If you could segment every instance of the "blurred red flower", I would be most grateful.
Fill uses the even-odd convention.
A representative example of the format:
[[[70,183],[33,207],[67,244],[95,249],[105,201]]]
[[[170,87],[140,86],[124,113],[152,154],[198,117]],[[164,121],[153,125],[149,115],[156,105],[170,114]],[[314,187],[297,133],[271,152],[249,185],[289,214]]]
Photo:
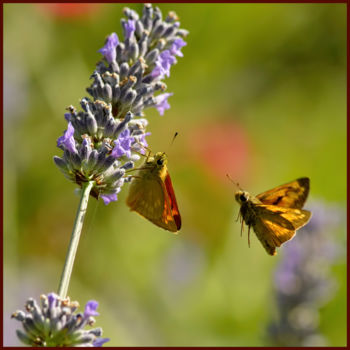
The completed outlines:
[[[94,3],[44,3],[42,4],[37,4],[38,7],[46,13],[54,17],[65,19],[63,18],[72,18],[84,16],[94,14],[102,4]]]
[[[229,121],[222,121],[215,123],[205,124],[191,132],[190,145],[190,149],[193,154],[206,168],[209,173],[219,180],[229,184],[225,174],[229,174],[234,180],[238,181],[248,174],[251,153],[250,150],[251,148],[248,139],[244,130],[237,122]]]

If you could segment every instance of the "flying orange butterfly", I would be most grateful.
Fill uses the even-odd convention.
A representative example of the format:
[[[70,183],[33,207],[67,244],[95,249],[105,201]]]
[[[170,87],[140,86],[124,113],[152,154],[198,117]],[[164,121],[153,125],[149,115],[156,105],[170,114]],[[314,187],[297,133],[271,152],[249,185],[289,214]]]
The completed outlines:
[[[167,158],[166,154],[162,152],[158,152],[153,156],[148,156],[145,162],[138,171],[137,175],[135,175],[130,185],[129,192],[127,199],[127,204],[131,210],[136,212],[158,226],[175,233],[181,229],[181,219],[171,179],[167,169]]]
[[[242,233],[244,222],[248,227],[248,244],[250,247],[250,228],[253,227],[255,233],[269,255],[276,255],[276,247],[280,247],[283,243],[293,238],[296,232],[296,230],[307,224],[311,216],[311,212],[302,209],[308,195],[310,186],[310,178],[304,177],[272,189],[255,196],[250,195],[247,191],[240,190],[235,193],[235,199],[241,205],[239,215],[242,223],[241,232]]]

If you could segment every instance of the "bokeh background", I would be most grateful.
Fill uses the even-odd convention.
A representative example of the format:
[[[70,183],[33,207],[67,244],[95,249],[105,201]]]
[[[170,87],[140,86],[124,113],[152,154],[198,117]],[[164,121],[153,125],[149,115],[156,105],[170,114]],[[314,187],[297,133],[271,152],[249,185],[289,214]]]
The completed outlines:
[[[98,299],[100,315],[96,322],[111,340],[108,345],[122,346],[159,345],[253,346],[284,345],[346,346],[346,4],[158,4],[164,14],[171,10],[176,10],[183,27],[189,30],[188,43],[166,82],[174,96],[169,99],[171,107],[161,118],[156,110],[147,110],[150,135],[148,141],[152,151],[166,151],[169,157],[169,168],[183,220],[183,227],[177,236],[162,230],[129,210],[125,204],[127,184],[120,193],[118,202],[106,206],[91,199],[70,286],[70,297],[82,306],[90,299]],[[62,154],[56,147],[56,140],[66,128],[65,108],[72,104],[79,108],[79,99],[86,96],[85,88],[90,85],[89,78],[100,55],[97,50],[103,46],[106,35],[115,31],[121,36],[120,20],[124,4],[78,4],[74,5],[4,4],[4,341],[5,345],[18,345],[14,330],[21,325],[9,317],[12,312],[23,307],[25,300],[57,289],[79,198],[74,192],[75,186],[64,178],[53,163],[53,156]],[[301,176],[311,177],[311,193],[305,207],[313,211],[312,221],[272,257],[268,256],[254,235],[248,249],[246,232],[240,238],[240,224],[235,221],[239,208],[234,199],[234,187],[226,177],[226,172],[250,193],[256,194]],[[286,254],[295,241],[303,249],[311,266],[308,271],[318,283],[310,290],[303,282],[303,267],[288,283],[284,281],[291,265],[298,254]],[[305,239],[312,230],[314,234],[313,243]],[[141,11],[142,4],[130,4],[131,8]],[[171,139],[176,131],[180,134],[170,147]]]

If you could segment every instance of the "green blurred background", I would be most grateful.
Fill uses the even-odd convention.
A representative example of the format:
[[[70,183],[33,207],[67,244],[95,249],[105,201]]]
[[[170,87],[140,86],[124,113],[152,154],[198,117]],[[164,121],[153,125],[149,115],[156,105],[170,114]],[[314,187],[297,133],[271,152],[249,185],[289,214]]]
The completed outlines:
[[[159,4],[164,14],[173,9],[179,15],[182,27],[190,31],[184,53],[166,81],[169,92],[175,92],[169,100],[171,107],[161,118],[156,110],[146,110],[151,136],[147,139],[152,151],[166,151],[169,157],[169,167],[184,225],[178,236],[164,231],[129,210],[125,204],[127,184],[120,193],[118,202],[106,206],[91,199],[70,286],[70,297],[82,306],[90,299],[98,299],[100,315],[96,322],[112,340],[107,345],[122,346],[156,345],[257,346],[269,345],[265,338],[266,327],[273,318],[276,306],[273,289],[273,274],[283,255],[283,247],[275,258],[268,256],[254,235],[249,250],[246,233],[240,238],[240,225],[235,221],[239,208],[234,199],[234,187],[225,177],[226,172],[249,192],[256,194],[301,176],[311,177],[311,193],[307,204],[318,200],[335,205],[345,212],[346,202],[346,4]],[[62,154],[56,147],[56,140],[66,128],[65,108],[71,104],[78,107],[100,54],[96,51],[103,46],[106,35],[115,31],[121,36],[120,20],[124,4],[76,5],[70,8],[35,4],[4,4],[4,286],[4,345],[16,345],[15,330],[20,324],[8,318],[14,310],[22,308],[26,299],[57,289],[79,198],[74,192],[75,186],[64,178],[53,163],[53,156]],[[346,264],[344,255],[331,269],[330,277],[338,282],[332,299],[320,309],[319,328],[331,346],[346,346]],[[339,245],[346,245],[346,221],[344,216],[337,230],[328,233]],[[170,142],[176,130],[180,135],[170,148]],[[141,11],[142,4],[130,4],[131,9]]]

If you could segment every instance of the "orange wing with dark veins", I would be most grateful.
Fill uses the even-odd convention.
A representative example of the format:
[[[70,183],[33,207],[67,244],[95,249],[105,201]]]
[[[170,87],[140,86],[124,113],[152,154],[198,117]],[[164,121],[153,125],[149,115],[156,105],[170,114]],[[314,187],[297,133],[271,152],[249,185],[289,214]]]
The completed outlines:
[[[310,185],[310,181],[308,177],[304,177],[283,185],[279,186],[268,191],[262,193],[256,196],[263,204],[268,205],[275,205],[280,207],[289,208],[294,208],[301,209],[306,201],[309,191]]]

